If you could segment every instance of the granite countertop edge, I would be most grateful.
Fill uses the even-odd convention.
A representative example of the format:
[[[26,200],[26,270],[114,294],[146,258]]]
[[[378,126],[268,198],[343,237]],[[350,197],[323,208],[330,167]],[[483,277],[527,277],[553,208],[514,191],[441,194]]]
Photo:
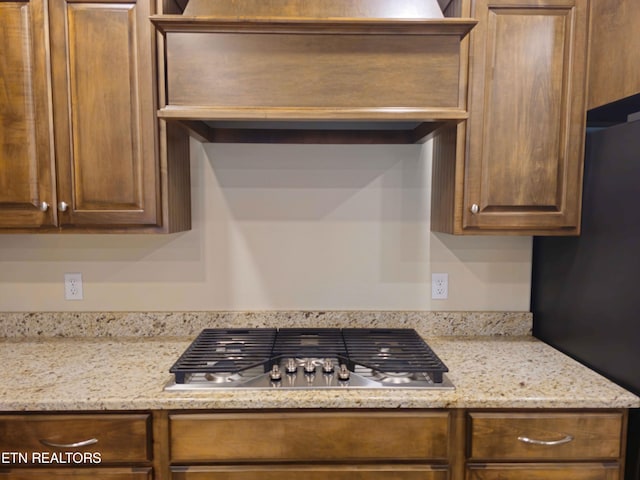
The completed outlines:
[[[541,409],[603,409],[640,407],[640,398],[537,339],[526,336],[443,336],[425,337],[426,341],[449,368],[448,377],[455,386],[455,390],[408,390],[399,388],[354,390],[219,390],[207,392],[167,392],[162,389],[171,378],[169,368],[191,341],[192,337],[126,337],[2,338],[0,344],[3,352],[0,372],[11,387],[0,390],[0,412],[49,411],[197,410],[204,409],[303,409],[332,408],[348,409],[377,408],[406,408]]]

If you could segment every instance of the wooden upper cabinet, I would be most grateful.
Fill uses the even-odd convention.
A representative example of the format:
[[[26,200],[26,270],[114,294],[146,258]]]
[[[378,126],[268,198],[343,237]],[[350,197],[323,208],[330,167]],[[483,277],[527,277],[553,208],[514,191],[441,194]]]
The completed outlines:
[[[11,2],[0,2],[0,42],[2,46],[0,57],[0,228],[21,226],[38,227],[54,225],[56,220],[55,203],[55,195],[53,185],[53,156],[47,63],[46,12],[42,0],[28,0]]]
[[[434,161],[434,179],[446,186],[434,187],[433,229],[452,233],[579,234],[585,119],[585,89],[586,85],[588,16],[586,0],[475,0],[470,4],[471,16],[479,21],[471,35],[470,44],[469,121],[454,128],[448,127],[436,135],[436,149]]]
[[[54,95],[57,171],[59,201],[69,205],[60,215],[60,225],[155,225],[158,221],[160,190],[159,169],[156,165],[156,133],[151,31],[149,22],[150,4],[148,0],[133,2],[59,0],[50,4],[51,28],[51,52]]]
[[[591,109],[640,93],[640,49],[633,47],[634,38],[637,43],[640,20],[640,2],[636,0],[590,0],[590,53],[589,86],[587,109]]]

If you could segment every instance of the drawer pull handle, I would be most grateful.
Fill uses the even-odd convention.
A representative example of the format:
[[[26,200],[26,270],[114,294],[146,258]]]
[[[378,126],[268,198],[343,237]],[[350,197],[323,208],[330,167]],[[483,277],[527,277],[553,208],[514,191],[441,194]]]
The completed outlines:
[[[73,448],[82,447],[98,443],[98,439],[94,438],[74,443],[66,444],[62,444],[56,443],[43,439],[39,440],[42,444],[49,447],[58,448]]]
[[[563,438],[558,440],[552,441],[546,441],[528,438],[522,436],[518,437],[518,440],[524,443],[537,445],[552,446],[564,444],[573,441],[574,437],[571,435],[567,435]]]

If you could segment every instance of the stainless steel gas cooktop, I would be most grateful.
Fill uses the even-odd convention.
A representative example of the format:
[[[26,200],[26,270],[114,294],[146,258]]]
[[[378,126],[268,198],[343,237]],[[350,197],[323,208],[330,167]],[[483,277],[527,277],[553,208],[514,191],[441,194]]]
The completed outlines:
[[[308,328],[288,328],[284,329],[255,328],[251,329],[204,329],[170,369],[175,378],[165,386],[165,390],[179,390],[258,389],[338,389],[369,388],[454,389],[453,385],[444,374],[448,369],[414,329]]]

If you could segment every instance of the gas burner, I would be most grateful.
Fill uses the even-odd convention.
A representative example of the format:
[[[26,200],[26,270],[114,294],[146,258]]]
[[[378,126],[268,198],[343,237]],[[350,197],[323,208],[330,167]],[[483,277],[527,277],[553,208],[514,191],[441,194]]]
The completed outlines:
[[[393,385],[408,384],[412,382],[419,381],[425,381],[425,376],[421,374],[417,373],[405,372],[384,372],[376,370],[372,370],[370,374],[371,378],[375,379],[385,384]]]
[[[209,382],[216,384],[238,382],[244,378],[239,373],[227,372],[216,372],[214,373],[210,372],[204,374],[204,378]]]

